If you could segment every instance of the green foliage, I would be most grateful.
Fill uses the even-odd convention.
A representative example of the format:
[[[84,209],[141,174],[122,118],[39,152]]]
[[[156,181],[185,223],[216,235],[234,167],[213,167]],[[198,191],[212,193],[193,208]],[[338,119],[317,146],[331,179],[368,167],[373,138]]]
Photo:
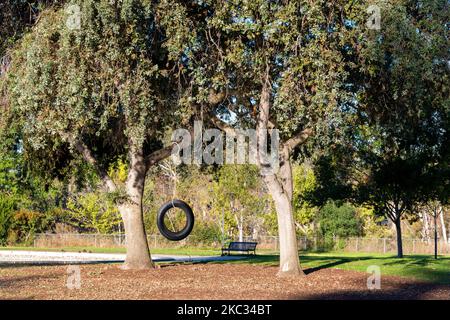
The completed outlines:
[[[263,78],[267,71],[272,82],[272,98],[271,119],[280,131],[282,140],[286,140],[307,127],[316,129],[316,144],[326,144],[332,137],[340,134],[340,121],[339,102],[351,100],[343,86],[347,73],[346,68],[350,62],[344,47],[352,48],[358,43],[358,29],[346,26],[346,19],[358,22],[365,18],[365,7],[358,1],[350,5],[348,1],[289,1],[244,0],[205,2],[197,11],[209,16],[205,25],[199,24],[204,30],[207,38],[200,38],[199,48],[209,48],[196,53],[195,58],[190,60],[188,65],[194,75],[192,81],[196,89],[193,93],[195,99],[211,103],[211,91],[224,93],[227,99],[219,104],[215,103],[210,104],[214,111],[223,114],[235,113],[237,123],[242,126],[254,126],[254,118],[257,114],[256,102],[259,98]]]
[[[372,206],[361,214],[368,234],[377,233],[375,213],[395,216],[391,207],[413,212],[415,206],[431,198],[449,202],[449,145],[448,0],[415,1],[397,0],[377,3],[382,7],[382,28],[378,31],[365,29],[367,1],[314,1],[216,0],[212,1],[86,0],[67,1],[81,7],[81,28],[72,30],[66,26],[68,14],[60,4],[66,1],[40,1],[13,0],[0,3],[0,56],[10,47],[12,63],[2,81],[0,124],[2,137],[0,164],[0,191],[15,194],[14,211],[18,208],[17,239],[23,239],[46,224],[40,214],[63,206],[75,188],[96,187],[98,179],[75,151],[78,140],[85,142],[101,165],[120,187],[128,175],[127,153],[132,145],[146,154],[162,146],[170,129],[185,124],[201,113],[201,118],[235,112],[237,127],[254,127],[262,78],[267,72],[272,83],[271,120],[285,140],[306,127],[314,129],[315,138],[296,155],[303,156],[313,153],[313,170],[304,166],[294,167],[294,208],[298,225],[306,235],[318,221],[323,235],[354,235],[360,226],[355,210],[346,205],[326,204],[328,200],[352,200]],[[252,166],[222,166],[216,174],[186,167],[175,169],[175,179],[152,177],[145,193],[147,229],[155,233],[154,217],[159,205],[176,195],[189,201],[205,226],[198,229],[200,237],[210,238],[221,225],[223,211],[226,229],[233,237],[241,216],[247,232],[263,224],[270,231],[276,230],[276,219],[266,194],[261,186],[257,168]],[[85,228],[99,232],[111,232],[117,224],[117,213],[107,201],[92,191],[72,198],[68,203],[73,219]],[[14,222],[9,209],[1,212],[2,240]],[[118,202],[127,197],[120,189],[109,197]],[[23,36],[25,30],[38,19],[38,23]],[[212,103],[211,92],[222,98]],[[5,208],[12,204],[3,198]]]
[[[0,245],[5,245],[7,239],[8,233],[13,221],[13,214],[16,207],[16,202],[14,198],[8,194],[0,193]]]
[[[245,203],[246,199],[251,196],[251,192],[260,186],[259,173],[258,168],[253,165],[225,165],[220,168],[218,174],[217,193],[218,193],[230,200],[233,198]]]
[[[342,237],[361,236],[363,231],[362,226],[362,220],[358,217],[356,209],[348,204],[344,204],[338,207],[334,202],[329,202],[320,210],[318,219],[319,225],[320,223],[319,230],[320,234],[326,238],[335,237]]]
[[[0,190],[3,191],[7,191],[12,192],[14,193],[18,191],[17,186],[17,176],[15,170],[17,170],[17,167],[15,166],[14,159],[8,158],[3,158],[3,156],[1,160],[0,158]]]
[[[104,197],[103,197],[96,193],[88,193],[86,194],[82,194],[74,198],[70,198],[67,204],[69,215],[73,223],[77,224],[77,227],[85,229],[85,230],[97,233],[111,233],[116,231],[121,221],[120,215],[116,207]]]
[[[192,207],[196,221],[195,227],[192,233],[192,241],[220,241],[223,229],[225,238],[237,238],[241,214],[243,223],[244,235],[249,236],[258,231],[262,234],[269,232],[276,232],[276,221],[271,221],[276,217],[271,210],[271,204],[267,195],[262,187],[258,170],[255,166],[245,165],[230,165],[217,168],[206,168],[194,166],[174,166],[172,162],[168,160],[161,163],[159,168],[152,170],[148,177],[144,195],[145,226],[148,234],[157,234],[158,230],[156,226],[156,214],[160,206],[173,198],[183,199]]]
[[[377,214],[373,208],[369,207],[358,207],[357,212],[358,216],[364,221],[363,232],[364,236],[371,238],[388,238],[392,236],[392,229],[388,226],[380,224],[387,219],[386,218]]]
[[[330,200],[340,200],[351,199],[353,195],[353,189],[351,184],[352,180],[351,178],[354,168],[352,164],[353,159],[351,158],[352,152],[349,148],[349,146],[338,145],[334,144],[332,148],[323,154],[318,155],[314,160],[314,173],[316,177],[316,188],[306,194],[306,198],[313,204],[319,207],[323,206]]]
[[[311,168],[304,164],[294,166],[293,171],[293,182],[294,186],[293,201],[295,219],[299,224],[303,230],[301,231],[306,235],[312,233],[312,228],[311,224],[316,217],[318,210],[308,199],[308,197],[317,187],[316,176],[315,178],[314,172]]]
[[[119,158],[116,163],[111,164],[108,173],[111,178],[117,183],[123,183],[126,181],[128,173],[128,166],[126,162],[121,158]]]
[[[91,148],[100,165],[106,169],[128,150],[130,143],[148,153],[160,148],[166,135],[166,129],[180,119],[175,111],[177,104],[173,91],[173,82],[179,76],[177,64],[171,60],[177,55],[169,54],[165,46],[170,42],[162,26],[157,25],[164,13],[147,1],[78,0],[69,2],[80,6],[82,28],[70,29],[66,24],[69,17],[64,8],[55,7],[42,12],[39,21],[30,33],[25,35],[12,53],[13,63],[6,76],[5,89],[9,101],[8,116],[21,125],[25,149],[30,154],[41,154],[40,160],[45,161],[51,167],[56,165],[48,155],[57,151],[69,162],[80,156],[67,154],[75,149],[77,141],[82,141]]]

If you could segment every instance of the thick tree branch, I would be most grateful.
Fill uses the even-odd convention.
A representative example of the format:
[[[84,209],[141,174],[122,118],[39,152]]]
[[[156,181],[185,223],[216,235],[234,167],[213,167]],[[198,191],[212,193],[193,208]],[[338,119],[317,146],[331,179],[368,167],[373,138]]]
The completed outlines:
[[[173,149],[177,142],[173,142],[168,146],[158,150],[152,153],[146,157],[145,162],[147,169],[161,161],[169,157],[172,153]]]
[[[72,140],[68,139],[75,148],[82,156],[84,160],[93,166],[96,170],[109,192],[113,192],[117,191],[117,187],[113,180],[109,176],[107,172],[104,168],[100,166],[97,160],[87,145],[80,140]]]
[[[313,130],[311,128],[307,128],[297,134],[282,144],[283,148],[287,148],[288,152],[291,153],[298,146],[306,142],[309,137],[313,134]]]
[[[387,201],[383,203],[385,210],[385,212],[386,214],[391,221],[394,222],[398,219],[397,218],[395,214],[395,210],[393,206]]]
[[[147,170],[152,166],[169,157],[172,153],[173,148],[178,144],[182,142],[180,137],[180,140],[176,141],[172,141],[169,145],[163,148],[156,151],[145,157],[145,162]],[[192,128],[189,130],[191,139],[193,142],[194,136],[194,129]]]
[[[387,216],[391,221],[395,223],[397,219],[396,219],[395,215],[391,213],[390,208],[389,210],[388,206],[385,205],[385,212]]]
[[[212,117],[211,121],[216,127],[224,132],[229,136],[231,137],[235,137],[236,135],[236,130],[232,127],[226,124],[219,119],[215,117]]]

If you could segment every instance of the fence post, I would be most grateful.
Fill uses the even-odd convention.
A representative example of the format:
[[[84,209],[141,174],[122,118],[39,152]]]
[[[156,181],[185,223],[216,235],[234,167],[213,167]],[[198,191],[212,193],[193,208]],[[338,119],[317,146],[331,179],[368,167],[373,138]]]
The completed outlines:
[[[386,238],[383,238],[383,252],[385,255],[386,251]]]
[[[359,238],[356,238],[356,252],[359,252]]]
[[[412,245],[413,249],[412,247],[412,253],[415,253],[415,239],[413,239],[413,247]]]

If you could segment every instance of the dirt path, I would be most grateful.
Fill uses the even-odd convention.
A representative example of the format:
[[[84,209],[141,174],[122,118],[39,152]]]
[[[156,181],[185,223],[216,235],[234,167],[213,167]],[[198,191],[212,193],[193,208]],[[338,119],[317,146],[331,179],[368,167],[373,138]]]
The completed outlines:
[[[68,279],[67,266],[0,267],[0,299],[203,299],[223,299],[227,300],[242,299],[450,299],[450,286],[428,284],[400,277],[384,276],[381,281],[381,290],[369,291],[366,286],[368,274],[359,272],[330,269],[324,269],[310,273],[305,277],[293,279],[275,277],[278,268],[248,265],[206,264],[172,265],[149,271],[124,271],[119,269],[119,265],[81,265],[81,288],[69,290],[66,285]]]

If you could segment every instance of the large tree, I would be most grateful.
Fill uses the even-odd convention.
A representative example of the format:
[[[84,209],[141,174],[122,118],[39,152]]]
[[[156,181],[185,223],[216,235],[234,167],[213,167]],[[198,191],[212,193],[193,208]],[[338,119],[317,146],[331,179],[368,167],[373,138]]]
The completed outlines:
[[[203,105],[205,112],[227,120],[222,123],[215,121],[216,125],[225,130],[231,130],[230,125],[243,129],[251,128],[257,130],[258,151],[266,150],[269,131],[275,129],[279,130],[281,140],[279,147],[279,170],[272,170],[265,156],[258,153],[257,159],[263,178],[276,207],[280,240],[280,275],[303,275],[299,262],[295,224],[292,204],[293,190],[291,162],[295,150],[304,143],[315,133],[318,141],[337,129],[339,121],[339,104],[348,98],[343,87],[348,62],[346,48],[354,46],[356,30],[350,22],[365,18],[359,5],[352,5],[347,1],[314,1],[218,1],[205,1],[198,9],[208,17],[202,29],[203,36],[201,45],[208,49],[201,54],[193,55],[188,64],[195,76],[193,80],[196,100]]]
[[[182,62],[179,52],[173,49],[175,41],[190,43],[190,38],[173,38],[161,24],[169,8],[165,1],[155,5],[150,1],[79,0],[70,2],[81,10],[54,7],[42,12],[36,25],[21,40],[11,54],[12,63],[3,82],[7,97],[2,106],[2,117],[9,117],[9,123],[19,123],[25,146],[31,151],[59,150],[75,159],[81,158],[92,166],[103,181],[105,190],[113,194],[124,222],[127,244],[127,255],[124,268],[150,268],[152,264],[143,223],[142,196],[147,172],[150,167],[171,153],[171,146],[164,147],[166,131],[183,118],[183,113],[177,109],[180,90],[173,90],[179,87]],[[128,177],[123,189],[114,183],[107,171],[111,164],[121,155],[126,155],[128,160]],[[177,28],[182,29],[186,35],[190,34],[190,26],[177,24]]]

